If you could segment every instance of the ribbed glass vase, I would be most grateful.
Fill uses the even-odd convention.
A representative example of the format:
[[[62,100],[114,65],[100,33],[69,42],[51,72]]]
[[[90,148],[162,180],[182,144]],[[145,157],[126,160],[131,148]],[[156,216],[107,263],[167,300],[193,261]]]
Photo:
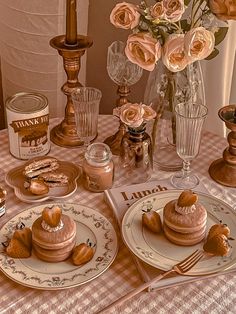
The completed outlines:
[[[144,99],[144,103],[152,106],[156,111],[160,113],[154,121],[152,129],[150,132],[152,134],[153,150],[154,150],[153,157],[154,161],[162,170],[169,171],[175,171],[181,169],[182,165],[182,162],[176,152],[176,120],[174,112],[175,105],[179,103],[198,103],[205,104],[205,94],[203,78],[200,63],[196,62],[188,65],[184,70],[177,72],[172,72],[167,69],[161,61],[159,61],[154,70],[150,73],[145,91]]]

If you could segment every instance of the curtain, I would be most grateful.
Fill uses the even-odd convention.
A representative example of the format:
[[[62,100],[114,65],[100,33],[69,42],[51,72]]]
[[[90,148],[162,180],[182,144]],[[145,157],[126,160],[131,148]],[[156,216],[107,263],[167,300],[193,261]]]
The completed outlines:
[[[50,39],[58,35],[65,34],[65,24],[66,0],[6,0],[0,0],[0,49],[2,78],[3,96],[4,100],[15,93],[25,91],[42,93],[48,98],[50,115],[51,117],[64,116],[64,110],[66,102],[66,97],[60,90],[66,79],[66,75],[63,68],[62,57],[59,56],[57,50],[53,49],[49,44]],[[87,33],[87,13],[88,1],[76,1],[79,6],[78,11],[82,17],[78,22],[78,29],[83,33]],[[85,78],[85,70],[81,68],[80,79],[81,83],[84,84]]]
[[[221,107],[231,104],[236,104],[236,21],[229,21],[229,29],[226,37],[219,47],[220,52],[218,56],[211,60],[207,61],[208,60],[202,61],[202,66],[205,86],[206,100],[206,104],[209,110],[207,119],[206,120],[204,128],[217,134],[222,136],[226,136],[227,131],[225,125],[218,116],[218,112]]]

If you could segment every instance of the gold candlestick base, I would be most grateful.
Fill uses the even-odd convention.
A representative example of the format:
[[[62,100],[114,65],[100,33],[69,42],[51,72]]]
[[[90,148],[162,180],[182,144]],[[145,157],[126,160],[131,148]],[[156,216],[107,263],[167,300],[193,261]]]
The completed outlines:
[[[215,161],[211,164],[209,169],[209,173],[213,180],[214,180],[220,184],[225,186],[232,187],[236,187],[236,166],[233,166],[229,164],[222,158],[219,159]]]
[[[120,121],[120,125],[118,131],[113,135],[105,139],[104,143],[106,143],[110,148],[113,155],[120,155],[120,147],[123,136],[126,132],[126,129],[124,124]],[[116,107],[120,107],[128,102],[128,100],[127,98],[130,93],[130,88],[127,86],[118,86],[117,95],[118,93],[119,97],[116,102]]]
[[[109,146],[113,155],[120,155],[120,150],[121,142],[123,137],[126,132],[126,130],[125,126],[121,121],[120,124],[118,131],[113,135],[107,138],[107,139],[103,142]]]
[[[209,173],[213,180],[225,186],[232,187],[236,187],[236,123],[235,118],[236,120],[235,113],[236,105],[230,105],[224,107],[220,109],[218,113],[220,118],[225,122],[227,128],[228,128],[232,131],[228,135],[227,139],[230,146],[226,148],[223,153],[223,157],[215,161],[210,165],[209,169]]]
[[[67,96],[67,103],[65,109],[65,116],[63,121],[58,125],[51,130],[51,141],[56,144],[60,146],[67,147],[77,147],[83,145],[83,141],[81,141],[77,135],[73,103],[72,104],[71,94],[76,88],[82,86],[78,80],[78,76],[80,68],[80,61],[81,57],[85,52],[87,48],[91,47],[92,41],[89,37],[80,35],[77,36],[77,43],[74,45],[66,45],[65,35],[61,35],[51,39],[50,44],[53,48],[57,49],[60,56],[62,56],[64,68],[67,75],[67,82],[63,85],[61,89],[63,93]]]

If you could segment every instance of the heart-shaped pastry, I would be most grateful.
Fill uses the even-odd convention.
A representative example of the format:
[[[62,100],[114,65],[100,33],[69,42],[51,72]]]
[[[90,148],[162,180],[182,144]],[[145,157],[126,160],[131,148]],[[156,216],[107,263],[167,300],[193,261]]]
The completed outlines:
[[[90,245],[85,243],[82,243],[78,245],[73,249],[72,256],[72,262],[77,266],[81,265],[91,260],[94,254],[94,250],[93,249]]]
[[[37,178],[35,179],[31,179],[30,183],[29,190],[32,194],[39,195],[43,195],[48,193],[49,192],[49,188],[46,184],[43,179],[39,179]]]
[[[142,224],[148,228],[150,230],[155,233],[160,233],[162,230],[162,224],[160,216],[158,213],[152,210],[149,211],[142,214]]]
[[[59,224],[61,219],[62,211],[60,207],[58,206],[57,206],[50,207],[45,207],[43,210],[42,214],[42,218],[45,222],[47,224],[51,227],[57,227]]]
[[[231,248],[227,237],[223,234],[216,234],[206,241],[206,242],[203,247],[204,251],[219,256],[226,256]]]
[[[184,190],[180,195],[177,202],[177,205],[181,207],[186,207],[191,206],[197,202],[198,198],[197,194],[190,190]]]
[[[9,245],[7,246],[6,251],[7,255],[13,258],[27,258],[31,256],[31,250],[26,247],[23,243],[23,242],[18,239],[13,237],[10,241]]]
[[[218,224],[216,224],[212,226],[211,227],[208,233],[207,240],[207,241],[214,236],[218,234],[222,234],[226,236],[228,239],[230,235],[230,230],[228,226],[226,224],[220,223]]]
[[[13,237],[14,238],[20,241],[30,250],[32,249],[32,233],[30,228],[26,227],[25,228],[17,230],[14,232]]]

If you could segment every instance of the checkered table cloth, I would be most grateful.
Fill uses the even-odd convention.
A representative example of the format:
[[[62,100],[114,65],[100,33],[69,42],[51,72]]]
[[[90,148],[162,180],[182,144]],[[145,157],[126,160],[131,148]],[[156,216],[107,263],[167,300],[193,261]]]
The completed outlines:
[[[110,209],[103,200],[103,193],[92,193],[79,186],[76,192],[68,198],[68,202],[78,203],[92,207],[99,211],[110,220],[117,231],[119,242],[119,253],[110,268],[97,278],[88,283],[81,286],[69,289],[56,291],[44,291],[28,288],[14,282],[0,272],[0,313],[12,313],[16,314],[27,313],[77,313],[90,314],[95,313],[141,284],[142,280],[133,262],[130,252],[122,243],[116,223]],[[236,271],[229,274],[221,275],[195,282],[151,292],[142,292],[128,302],[124,303],[109,312],[111,313],[156,313],[161,314],[168,313],[222,313],[236,313]],[[234,206],[236,202],[235,189],[222,187],[211,180],[208,173],[209,166],[212,161],[222,156],[223,149],[228,145],[226,140],[206,131],[203,135],[200,154],[192,163],[192,167],[200,176],[205,186],[211,194],[224,200]],[[9,154],[7,130],[2,130],[0,134],[1,149],[0,154],[0,166],[5,172],[24,163]],[[2,182],[7,191],[7,213],[0,220],[0,227],[13,216],[23,210],[32,206],[17,199],[12,189]],[[98,137],[95,141],[102,141],[117,130],[118,122],[116,118],[111,116],[99,116],[99,122]],[[50,155],[62,160],[72,161],[76,162],[76,158],[79,152],[80,148],[68,149],[57,146],[52,143]],[[170,173],[154,169],[153,178],[159,179],[169,177]],[[59,120],[54,118],[51,126],[58,124]]]

